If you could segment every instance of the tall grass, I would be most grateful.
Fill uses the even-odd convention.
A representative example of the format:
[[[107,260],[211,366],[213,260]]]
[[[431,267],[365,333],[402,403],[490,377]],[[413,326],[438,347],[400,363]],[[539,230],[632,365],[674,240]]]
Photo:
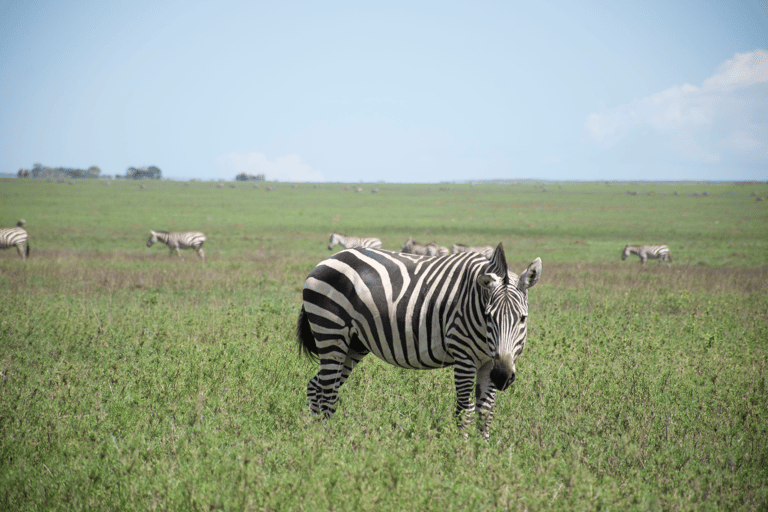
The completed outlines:
[[[80,185],[31,184],[34,190],[72,190],[73,197],[27,195],[24,188],[2,189],[2,207],[12,218],[25,216],[32,239],[33,257],[24,264],[9,250],[0,256],[0,505],[5,510],[76,509],[339,510],[590,509],[763,510],[768,504],[768,431],[765,377],[768,306],[764,239],[747,240],[741,233],[764,234],[765,224],[737,229],[713,224],[712,253],[695,225],[674,239],[672,268],[618,261],[621,235],[630,231],[628,220],[653,224],[652,205],[627,212],[627,222],[599,214],[606,184],[562,185],[563,198],[526,184],[524,217],[539,211],[541,223],[502,238],[514,268],[521,269],[534,254],[544,259],[543,279],[530,292],[531,334],[512,389],[500,394],[489,444],[474,435],[462,442],[452,419],[455,396],[451,369],[422,372],[399,370],[370,357],[361,363],[341,390],[338,413],[326,423],[312,418],[305,405],[305,385],[318,369],[300,356],[293,338],[303,278],[327,252],[324,243],[333,229],[355,233],[355,225],[332,220],[345,211],[359,211],[362,232],[381,233],[391,247],[405,234],[476,243],[502,233],[489,226],[488,198],[503,194],[481,187],[438,188],[379,185],[380,194],[361,196],[341,189],[321,195],[319,206],[306,200],[313,188],[215,189],[212,185],[163,183],[139,191],[123,183],[104,188],[102,200],[115,208],[107,221],[77,211],[90,192]],[[165,228],[201,229],[192,216],[216,217],[230,208],[216,205],[225,192],[232,202],[264,201],[235,220],[208,221],[205,265],[190,253],[184,262],[143,246],[150,223],[167,217]],[[394,211],[393,227],[387,227],[388,203],[361,204],[388,194],[405,209],[415,197],[429,202],[412,207],[433,221],[418,220],[409,233],[404,212]],[[736,222],[741,189],[732,186],[721,193],[709,186],[709,198],[669,195],[667,200],[712,201],[722,197]],[[462,204],[461,227],[449,229],[436,219],[452,209],[442,203]],[[145,211],[121,196],[154,193]],[[594,231],[570,218],[578,205],[595,224]],[[168,187],[189,195],[165,204],[157,200]],[[721,256],[730,234],[741,258]],[[269,208],[281,208],[280,225],[266,225]],[[174,201],[198,203],[188,214],[176,213]],[[356,210],[338,198],[361,202]]]

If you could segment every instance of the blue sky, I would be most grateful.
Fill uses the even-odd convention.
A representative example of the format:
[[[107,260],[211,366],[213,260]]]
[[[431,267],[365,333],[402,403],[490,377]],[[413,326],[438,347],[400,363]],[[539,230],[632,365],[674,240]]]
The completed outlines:
[[[61,2],[1,0],[0,5],[0,173],[15,173],[34,164],[84,168],[97,164],[104,174],[124,174],[128,167],[156,165],[172,179],[233,179],[238,172],[263,173],[270,181],[435,182],[481,179],[621,180],[768,180],[768,0],[697,1],[383,2],[133,1],[128,2],[78,1]]]

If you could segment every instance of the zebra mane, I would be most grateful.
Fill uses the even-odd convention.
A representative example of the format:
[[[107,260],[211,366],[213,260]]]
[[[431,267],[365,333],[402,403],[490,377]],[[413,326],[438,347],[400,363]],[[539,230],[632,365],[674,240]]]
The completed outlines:
[[[509,284],[508,266],[502,242],[500,242],[494,251],[485,270],[485,273],[492,273],[497,275],[502,278],[505,285]]]
[[[155,233],[164,234],[169,234],[169,232],[167,231],[159,230],[161,231],[155,230],[151,230]]]

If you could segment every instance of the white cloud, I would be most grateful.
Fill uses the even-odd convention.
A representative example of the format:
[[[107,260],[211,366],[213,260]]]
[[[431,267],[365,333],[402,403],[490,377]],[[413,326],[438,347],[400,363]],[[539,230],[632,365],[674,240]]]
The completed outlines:
[[[705,80],[700,87],[688,84],[673,87],[632,102],[587,116],[584,125],[585,134],[600,147],[611,147],[636,129],[649,129],[663,136],[667,145],[675,148],[687,158],[710,161],[720,161],[723,151],[734,152],[762,159],[766,154],[763,123],[754,121],[767,117],[765,96],[768,85],[768,52],[760,49],[748,53],[738,54],[720,66],[715,74]]]
[[[216,161],[220,177],[226,179],[233,179],[238,173],[256,174],[264,174],[267,180],[274,181],[305,182],[314,182],[325,181],[322,173],[303,163],[298,155],[291,155],[277,158],[272,162],[263,154],[254,152],[244,153],[231,152],[217,157]]]
[[[728,92],[747,87],[755,84],[768,82],[768,52],[761,50],[742,54],[737,53],[734,58],[727,61],[720,66],[718,73],[706,79],[703,85],[705,89],[719,91]]]

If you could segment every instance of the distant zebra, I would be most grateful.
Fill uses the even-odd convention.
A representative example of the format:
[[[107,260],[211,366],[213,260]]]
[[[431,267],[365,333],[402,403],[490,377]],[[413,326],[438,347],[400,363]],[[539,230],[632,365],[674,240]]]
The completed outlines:
[[[379,238],[371,237],[360,237],[348,236],[335,232],[330,235],[328,249],[331,250],[335,245],[339,244],[346,248],[360,247],[373,248],[382,248],[382,243]]]
[[[624,260],[631,254],[639,256],[641,261],[641,265],[645,265],[647,258],[658,259],[658,264],[661,264],[662,260],[669,268],[669,262],[672,261],[670,250],[666,245],[626,245],[622,252],[621,259]]]
[[[463,252],[474,252],[479,253],[483,255],[487,258],[491,257],[494,251],[493,247],[489,245],[477,246],[467,246],[460,244],[453,244],[452,249],[452,254],[455,254]]]
[[[440,246],[433,242],[425,245],[414,241],[412,238],[408,238],[401,248],[401,253],[410,254],[434,256],[444,256],[450,254],[450,252],[447,247]]]
[[[22,227],[27,223],[22,219],[17,222],[16,227],[0,229],[0,249],[7,249],[15,246],[19,255],[24,262],[29,257],[30,251],[29,237],[27,231]]]
[[[460,430],[469,424],[472,412],[477,408],[480,432],[487,441],[494,408],[496,390],[506,390],[515,379],[515,362],[524,349],[527,333],[526,321],[528,314],[527,290],[536,284],[542,271],[541,260],[537,257],[519,277],[508,269],[503,247],[500,243],[490,260],[474,252],[442,257],[416,256],[382,250],[358,248],[342,251],[318,264],[305,281],[303,292],[303,303],[297,326],[297,341],[305,354],[320,361],[320,370],[309,382],[307,388],[308,405],[313,413],[329,418],[335,412],[339,389],[357,364],[370,352],[388,363],[407,369],[434,369],[453,365],[456,394],[456,417]],[[474,404],[470,399],[475,388]]]
[[[154,243],[159,241],[166,244],[169,248],[169,256],[173,256],[174,249],[182,260],[180,249],[194,249],[200,259],[205,260],[205,255],[202,246],[206,239],[205,235],[201,232],[174,232],[170,233],[165,231],[157,231],[151,230],[151,234],[147,242],[147,247],[151,247]]]

